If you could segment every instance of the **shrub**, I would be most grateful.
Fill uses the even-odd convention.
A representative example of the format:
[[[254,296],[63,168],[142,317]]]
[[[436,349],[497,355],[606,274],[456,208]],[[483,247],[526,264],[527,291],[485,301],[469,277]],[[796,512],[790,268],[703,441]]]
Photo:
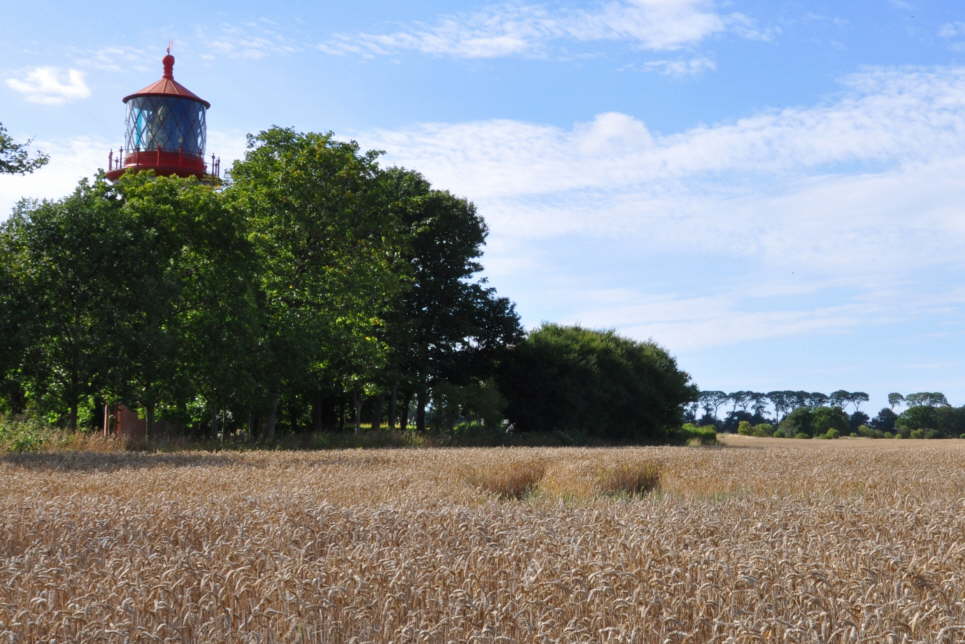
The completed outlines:
[[[752,426],[750,422],[746,420],[741,420],[738,425],[737,433],[741,435],[751,436],[754,435]]]
[[[597,472],[597,485],[602,494],[637,496],[659,489],[660,481],[660,470],[656,464],[649,462],[626,462],[602,468]]]
[[[753,435],[761,437],[769,437],[773,435],[774,431],[774,426],[769,423],[761,423],[753,427]]]
[[[802,439],[808,439],[812,437],[808,434],[803,432],[799,432],[794,435],[795,438]]]
[[[828,439],[836,439],[840,437],[840,430],[833,428],[829,428],[822,436],[823,438]]]
[[[785,438],[788,436],[787,435],[783,429],[778,428],[773,432],[772,436],[776,438]]]
[[[914,429],[910,431],[910,438],[915,439],[921,439],[925,437],[925,433],[923,429]]]
[[[699,427],[691,423],[687,423],[673,433],[672,438],[678,443],[692,445],[718,445],[716,428],[712,425],[700,426]]]
[[[881,431],[868,426],[869,425],[860,425],[857,429],[858,435],[869,438],[880,438],[884,437],[884,432]]]
[[[470,484],[494,494],[501,499],[520,499],[535,490],[545,474],[546,464],[541,460],[531,460],[482,466],[468,467],[462,470],[462,477]]]

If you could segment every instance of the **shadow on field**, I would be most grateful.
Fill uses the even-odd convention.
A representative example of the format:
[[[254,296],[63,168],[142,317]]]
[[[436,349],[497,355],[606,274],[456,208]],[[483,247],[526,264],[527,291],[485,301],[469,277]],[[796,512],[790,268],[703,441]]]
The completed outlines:
[[[252,462],[214,453],[163,453],[151,454],[123,452],[72,452],[28,453],[10,453],[0,456],[0,462],[33,470],[92,472],[110,472],[127,469],[147,469],[159,467],[205,467],[235,465],[256,466]]]

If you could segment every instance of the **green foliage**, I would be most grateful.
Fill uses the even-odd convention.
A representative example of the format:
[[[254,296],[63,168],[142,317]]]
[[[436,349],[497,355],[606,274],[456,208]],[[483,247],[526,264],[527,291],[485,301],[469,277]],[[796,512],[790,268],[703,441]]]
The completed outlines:
[[[864,437],[871,438],[884,438],[884,432],[880,430],[870,427],[867,425],[860,425],[857,429],[857,434]]]
[[[933,428],[937,428],[939,419],[937,408],[919,405],[907,408],[898,418],[895,425],[898,432],[904,437],[909,437],[912,430],[919,430]]]
[[[668,429],[680,424],[682,417],[681,405],[696,399],[697,392],[686,373],[678,369],[675,360],[664,350],[652,342],[639,342],[617,336],[613,331],[595,331],[576,326],[544,324],[509,354],[500,374],[500,387],[508,399],[507,417],[522,431],[580,431],[614,440],[661,441],[668,437]]]
[[[839,430],[835,428],[829,428],[824,434],[820,435],[821,438],[828,439],[835,439],[839,438],[841,434]]]
[[[0,174],[27,174],[43,166],[49,161],[49,157],[41,152],[32,157],[28,149],[30,141],[23,143],[15,142],[0,122]]]
[[[794,435],[794,438],[801,439],[807,439],[811,438],[811,435],[807,433],[803,432],[799,432]]]
[[[738,425],[738,434],[750,436],[754,435],[753,431],[753,427],[749,421],[745,420],[741,420]]]
[[[696,446],[718,445],[716,428],[712,425],[698,426],[691,423],[686,423],[672,433],[671,438],[671,442]]]
[[[803,434],[808,437],[826,434],[829,429],[833,429],[840,433],[849,431],[849,418],[842,409],[835,407],[801,407],[790,413],[780,425],[785,435],[796,435]]]

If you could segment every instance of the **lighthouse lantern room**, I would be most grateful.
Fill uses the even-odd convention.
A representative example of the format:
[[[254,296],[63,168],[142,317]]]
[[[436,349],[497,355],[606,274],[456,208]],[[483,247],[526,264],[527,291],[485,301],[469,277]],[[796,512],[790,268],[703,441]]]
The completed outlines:
[[[108,179],[115,180],[127,171],[153,170],[160,175],[197,176],[204,179],[217,179],[220,173],[220,160],[211,154],[210,163],[205,162],[206,130],[206,112],[210,104],[176,81],[173,76],[174,58],[169,49],[163,60],[163,74],[162,79],[122,99],[127,107],[125,146],[108,154]]]

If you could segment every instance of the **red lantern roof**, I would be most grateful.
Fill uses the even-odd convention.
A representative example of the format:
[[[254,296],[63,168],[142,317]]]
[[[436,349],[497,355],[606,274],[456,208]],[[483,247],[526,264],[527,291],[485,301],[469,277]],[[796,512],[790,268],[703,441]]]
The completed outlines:
[[[199,97],[182,85],[174,80],[173,75],[173,68],[175,60],[174,56],[169,53],[163,58],[164,73],[161,79],[146,87],[138,91],[123,98],[123,102],[139,96],[175,96],[189,99],[202,103],[206,108],[210,108],[210,103]]]

